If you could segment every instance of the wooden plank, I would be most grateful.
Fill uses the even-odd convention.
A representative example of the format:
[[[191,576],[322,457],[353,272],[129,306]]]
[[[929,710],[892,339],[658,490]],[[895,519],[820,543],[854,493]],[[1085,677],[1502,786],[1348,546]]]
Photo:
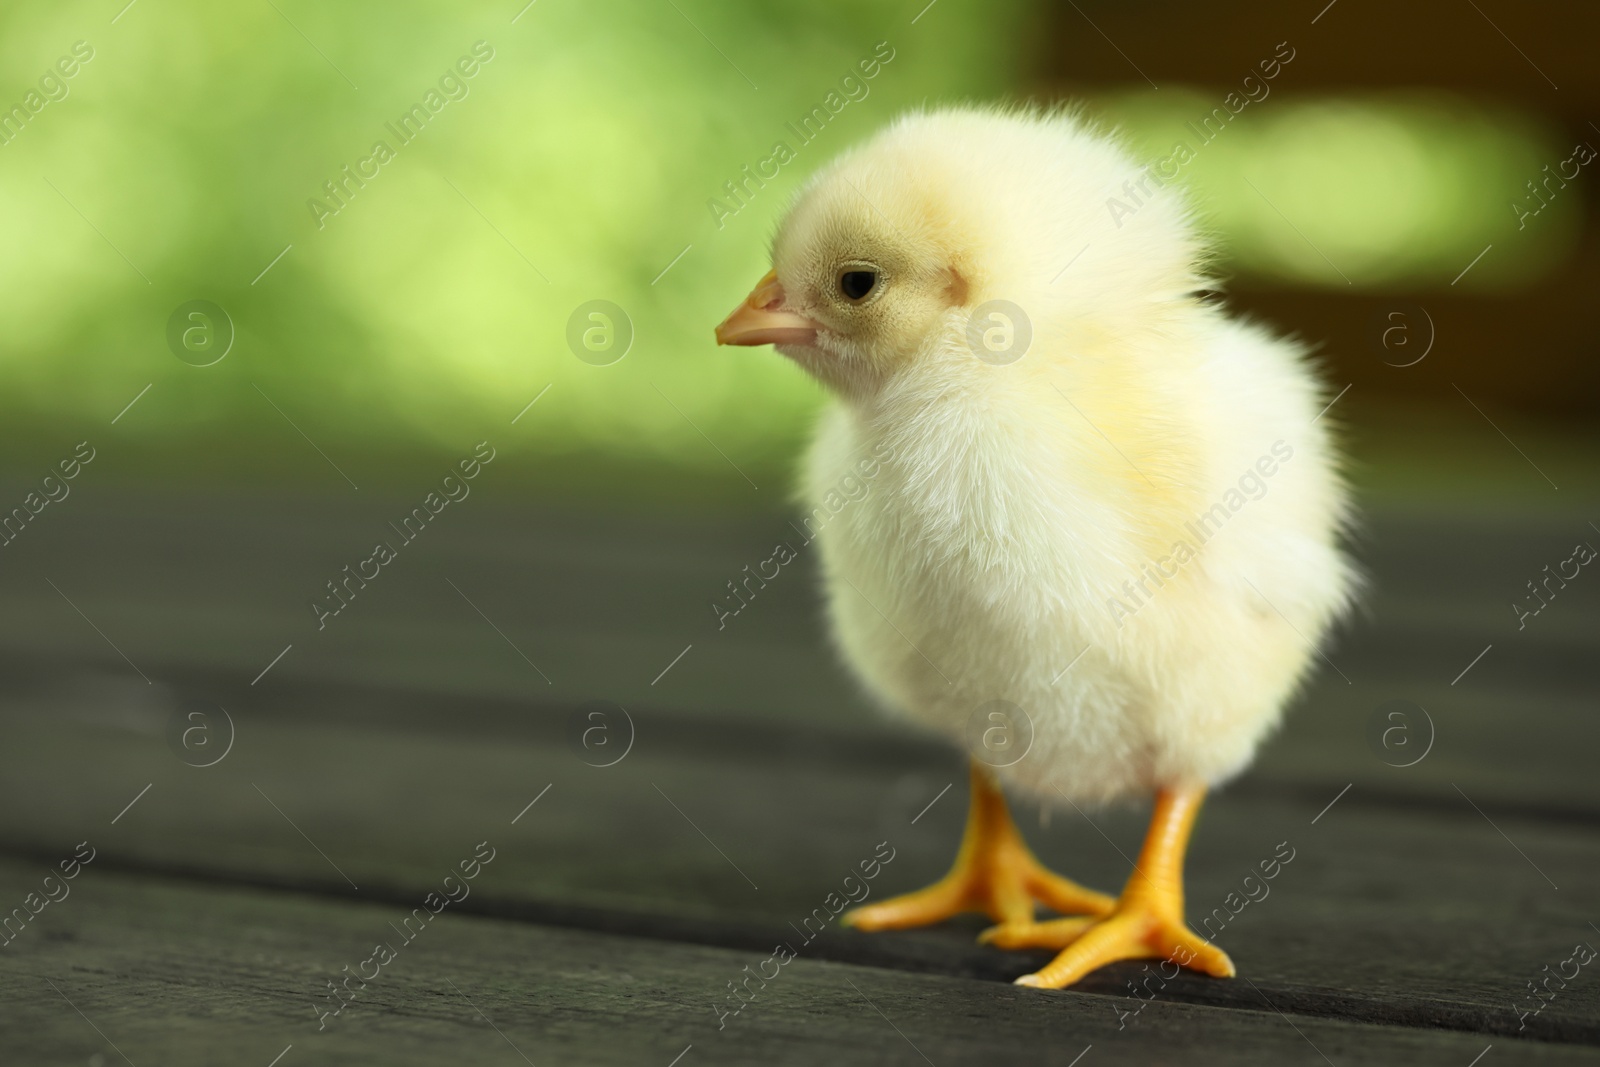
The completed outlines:
[[[1600,817],[1600,778],[1592,773],[1590,754],[1600,745],[1600,723],[1584,696],[1529,688],[1537,678],[1518,679],[1492,651],[1475,666],[1472,686],[1365,677],[1357,673],[1351,686],[1325,673],[1289,713],[1280,732],[1268,740],[1242,783],[1313,792],[1354,781],[1409,803],[1455,802],[1454,782],[1482,793],[1499,806],[1561,818]],[[587,700],[618,697],[601,688],[578,700],[463,699],[461,695],[286,679],[252,689],[231,672],[183,668],[166,671],[155,690],[123,666],[0,652],[0,673],[14,697],[32,694],[59,715],[84,716],[108,701],[120,704],[131,728],[160,733],[173,710],[190,699],[248,714],[325,718],[377,728],[487,732],[561,746],[572,711]],[[694,711],[619,698],[624,707],[671,727],[653,731],[660,744],[737,755],[750,748],[814,754],[817,758],[902,767],[918,766],[946,751],[944,742],[898,729],[874,713],[862,712],[851,722],[797,721],[786,709],[760,705],[747,716],[737,706]],[[1372,725],[1396,699],[1409,703],[1404,732],[1375,738]]]
[[[0,675],[11,683],[0,756],[0,845],[43,858],[107,821],[147,784],[152,787],[116,825],[105,865],[352,894],[405,902],[433,880],[466,826],[509,823],[547,783],[553,790],[518,825],[512,890],[475,896],[466,910],[753,950],[782,933],[879,839],[901,850],[885,892],[917,886],[943,870],[960,827],[961,785],[914,824],[916,814],[962,771],[939,744],[891,731],[865,709],[822,650],[806,571],[789,573],[725,633],[711,630],[704,586],[732,575],[772,529],[681,524],[630,530],[544,518],[533,535],[495,509],[424,546],[327,633],[254,687],[245,681],[246,658],[301,610],[305,575],[320,575],[382,506],[310,518],[298,504],[225,506],[185,532],[197,551],[173,552],[173,516],[194,517],[181,498],[93,506],[93,500],[0,579],[20,609],[0,621]],[[1503,642],[1485,607],[1571,524],[1564,517],[1447,529],[1398,517],[1377,540],[1375,617],[1329,653],[1352,683],[1327,671],[1250,775],[1210,809],[1190,863],[1192,914],[1216,908],[1279,840],[1310,843],[1263,903],[1247,907],[1218,937],[1272,1001],[1300,1013],[1482,1031],[1562,1042],[1596,1042],[1600,1005],[1581,978],[1522,1029],[1523,987],[1565,959],[1589,920],[1580,907],[1600,867],[1586,831],[1600,815],[1600,786],[1587,764],[1594,739],[1588,593],[1578,585],[1526,632]],[[973,925],[876,939],[832,933],[817,942],[815,957],[1003,982],[1038,961],[973,947]],[[1035,838],[1044,857],[1088,883],[1114,889],[1139,841],[1139,814],[1066,817]],[[573,705],[600,695],[629,704],[639,733],[634,752],[614,769],[586,767],[570,747]],[[1392,767],[1368,742],[1372,712],[1392,698],[1414,699],[1434,716],[1435,748],[1415,767]],[[183,766],[165,740],[172,715],[223,705],[236,717],[237,747],[213,769]],[[75,601],[155,678],[137,677],[54,592],[35,589],[39,572],[69,575]],[[1251,1009],[1244,985],[1180,978],[1170,999]],[[521,655],[549,639],[560,684],[543,685]],[[1133,965],[1103,971],[1084,987],[1110,996],[1141,972]],[[645,678],[676,655],[677,632],[699,643],[658,688]],[[1497,647],[1452,686],[1480,638]],[[445,578],[474,591],[468,605]]]
[[[1538,679],[1517,679],[1518,662],[1494,649],[1469,674],[1475,685],[1366,676],[1337,649],[1332,651],[1354,684],[1327,671],[1294,709],[1236,788],[1296,792],[1309,799],[1350,783],[1408,804],[1458,804],[1456,785],[1497,809],[1570,820],[1600,819],[1600,777],[1593,774],[1589,754],[1600,746],[1600,722],[1583,697],[1531,688]],[[186,700],[244,715],[328,720],[380,729],[469,732],[561,747],[569,743],[568,727],[574,708],[590,700],[617,696],[601,688],[578,700],[465,699],[459,694],[433,694],[395,687],[311,683],[287,676],[250,687],[225,670],[168,670],[154,688],[124,668],[88,669],[79,661],[0,653],[0,672],[17,700],[29,693],[43,715],[96,718],[111,715],[104,705],[117,705],[127,728],[157,735]],[[747,716],[736,707],[695,712],[619,698],[621,704],[650,722],[652,744],[689,752],[741,758],[751,750],[904,771],[942,759],[948,750],[943,741],[900,730],[869,711],[844,724],[824,715],[802,721],[783,707],[762,706]],[[1403,731],[1391,731],[1383,709],[1396,700],[1407,701]]]
[[[307,604],[412,503],[407,497],[380,494],[358,501],[295,496],[209,500],[182,493],[91,492],[87,486],[9,547],[0,592],[15,609],[0,620],[0,649],[48,660],[70,655],[127,671],[125,660],[85,620],[85,614],[147,675],[159,680],[188,668],[229,673],[242,691],[288,644],[295,646],[264,680],[348,681],[393,688],[571,704],[598,697],[700,713],[710,710],[828,724],[844,729],[880,722],[828,650],[819,625],[814,552],[805,551],[721,630],[710,605],[781,537],[798,540],[788,516],[651,520],[527,510],[487,482],[455,512],[449,511],[321,632]],[[1589,527],[1579,514],[1537,515],[1514,523],[1474,514],[1409,515],[1379,512],[1358,548],[1374,578],[1368,612],[1329,655],[1349,676],[1399,690],[1424,679],[1444,689],[1488,643],[1498,646],[1455,687],[1514,695],[1551,691],[1582,697],[1599,681],[1590,648],[1600,615],[1600,581],[1573,585],[1520,632],[1510,602]],[[43,578],[50,577],[84,614],[80,615]],[[659,681],[660,673],[689,645],[695,646]],[[1338,680],[1325,668],[1318,684],[1325,688]]]
[[[0,845],[44,857],[104,826],[105,864],[405,901],[440,877],[463,835],[507,837],[496,889],[469,906],[494,914],[755,949],[792,928],[884,840],[898,855],[876,891],[901,891],[930,881],[948,865],[965,805],[955,757],[897,771],[754,751],[732,760],[723,747],[702,755],[656,742],[675,721],[641,716],[635,750],[613,768],[586,767],[572,751],[471,733],[381,733],[325,721],[241,713],[235,749],[213,768],[181,764],[161,737],[115,725],[23,714],[5,720],[8,745],[0,762]],[[1600,941],[1585,906],[1600,889],[1600,846],[1589,827],[1516,817],[1459,794],[1455,808],[1402,809],[1357,787],[1313,798],[1248,791],[1213,801],[1188,863],[1191,916],[1215,912],[1285,840],[1297,853],[1264,900],[1228,920],[1217,936],[1263,992],[1297,1012],[1600,1044],[1600,986],[1577,980],[1524,1029],[1516,1012],[1526,984],[1567,957],[1577,940]],[[1041,959],[974,947],[975,923],[892,937],[839,934],[817,950],[834,958],[1004,981],[1034,967]],[[1042,858],[1089,884],[1113,890],[1125,875],[1142,831],[1141,811],[1058,816],[1049,830],[1029,832]],[[1172,998],[1249,1008],[1252,987],[1185,977],[1173,984]],[[1097,974],[1084,988],[1120,993],[1141,968],[1124,964]],[[138,794],[138,803],[111,828],[109,821]]]
[[[1193,1060],[1222,1064],[1403,1063],[1462,1067],[1493,1045],[1494,1063],[1594,1063],[1597,1051],[1281,1014],[1260,1003],[1252,1010],[1223,1010],[1157,997],[1132,1016],[1106,997],[1077,992],[1042,992],[971,979],[918,975],[827,962],[800,953],[737,1014],[722,1018],[713,1010],[745,968],[760,969],[768,954],[655,942],[443,912],[405,942],[393,927],[407,915],[404,906],[322,900],[253,890],[195,886],[108,870],[97,861],[79,872],[70,897],[46,909],[0,956],[0,1054],[6,1062],[48,1067],[122,1061],[183,1067],[218,1063],[363,1065],[580,1063],[589,1064],[940,1064],[1011,1062],[1114,1065]],[[320,1017],[314,998],[347,965],[368,975],[338,1016]],[[35,887],[41,871],[0,860],[0,891],[8,900]],[[513,876],[500,866],[501,855],[473,883],[481,890],[504,889]],[[393,962],[362,967],[379,941],[392,945]],[[455,844],[464,856],[472,851],[469,833]]]
[[[381,492],[359,502],[303,496],[215,501],[184,494],[76,493],[45,527],[10,545],[0,591],[16,609],[0,619],[0,647],[31,658],[81,657],[127,671],[122,654],[157,681],[180,666],[227,670],[242,690],[289,644],[295,647],[270,674],[512,698],[579,702],[604,692],[615,699],[697,709],[740,707],[743,714],[795,715],[846,724],[868,718],[866,707],[818,637],[812,570],[795,568],[767,587],[756,609],[719,632],[710,604],[782,537],[797,539],[786,517],[708,516],[693,519],[576,517],[511,507],[481,487],[411,545],[321,631],[307,604],[382,538],[399,541],[387,526],[416,500]],[[674,667],[669,686],[651,684],[691,642],[695,651]]]

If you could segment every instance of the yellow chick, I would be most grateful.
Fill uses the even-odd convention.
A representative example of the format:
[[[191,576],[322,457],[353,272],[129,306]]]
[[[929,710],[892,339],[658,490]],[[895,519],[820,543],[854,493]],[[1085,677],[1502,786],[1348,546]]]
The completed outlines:
[[[1350,508],[1321,410],[1327,400],[1300,347],[1229,315],[1206,295],[1205,250],[1182,199],[1072,113],[963,109],[911,114],[821,171],[799,194],[773,242],[772,271],[716,331],[720,344],[776,346],[832,392],[805,465],[805,493],[814,503],[870,470],[870,488],[817,530],[832,630],[842,657],[889,712],[952,737],[973,751],[971,809],[955,868],[930,888],[851,911],[846,920],[863,931],[917,926],[976,909],[997,922],[982,938],[999,946],[1061,949],[1055,960],[1018,983],[1057,989],[1114,960],[1157,956],[1218,977],[1236,973],[1228,956],[1185,924],[1182,871],[1188,837],[1206,791],[1242,771],[1301,683],[1320,642],[1350,599],[1355,574],[1336,543]],[[1115,901],[1042,868],[1007,814],[1001,782],[1048,803],[1094,804],[1154,793],[1153,818],[1135,869]],[[1035,921],[1036,902],[1071,918]]]

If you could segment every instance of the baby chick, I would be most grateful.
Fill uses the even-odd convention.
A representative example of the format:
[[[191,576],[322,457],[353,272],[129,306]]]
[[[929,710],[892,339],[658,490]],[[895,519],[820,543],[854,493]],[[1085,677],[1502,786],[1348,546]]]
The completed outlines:
[[[1181,866],[1205,791],[1242,771],[1303,680],[1320,642],[1351,596],[1354,574],[1336,543],[1349,508],[1321,410],[1327,399],[1298,346],[1228,315],[1205,295],[1204,247],[1177,190],[1160,187],[1113,142],[1071,114],[954,108],[910,115],[825,168],[801,191],[774,239],[771,271],[717,330],[719,344],[774,345],[832,392],[805,466],[806,494],[818,502],[870,456],[880,460],[869,491],[818,531],[831,624],[842,657],[889,712],[962,741],[973,752],[971,813],[954,869],[928,889],[854,910],[846,920],[865,931],[919,925],[978,909],[999,923],[982,936],[999,946],[1061,948],[1052,963],[1018,983],[1059,988],[1114,960],[1157,956],[1220,977],[1236,973],[1227,955],[1185,925]],[[1045,802],[1084,805],[1154,793],[1150,832],[1120,898],[1113,900],[1043,869],[1009,819],[1000,781]],[[1035,901],[1073,918],[1035,922]],[[1133,196],[1137,211],[1108,211],[1108,199]]]

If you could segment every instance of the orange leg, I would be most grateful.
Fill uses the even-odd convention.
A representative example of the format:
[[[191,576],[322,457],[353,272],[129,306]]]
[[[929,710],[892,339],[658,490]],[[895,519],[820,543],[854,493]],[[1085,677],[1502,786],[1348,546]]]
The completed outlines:
[[[983,912],[1001,924],[1031,925],[1036,901],[1067,915],[1106,915],[1115,903],[1109,896],[1082,887],[1045,869],[1031,853],[1011,819],[1000,787],[981,763],[971,763],[971,797],[968,820],[958,856],[950,872],[934,884],[921,890],[851,910],[842,917],[842,923],[867,931],[907,928],[935,923],[964,912]]]
[[[1043,947],[1063,949],[1053,961],[1038,972],[1018,977],[1016,984],[1057,989],[1075,983],[1091,971],[1118,960],[1158,957],[1216,977],[1231,977],[1237,972],[1225,952],[1188,929],[1184,919],[1183,864],[1186,847],[1206,790],[1201,786],[1159,790],[1147,836],[1134,870],[1111,914],[1097,921],[1067,920],[1041,923],[1005,924],[986,933],[985,940],[1006,948]]]

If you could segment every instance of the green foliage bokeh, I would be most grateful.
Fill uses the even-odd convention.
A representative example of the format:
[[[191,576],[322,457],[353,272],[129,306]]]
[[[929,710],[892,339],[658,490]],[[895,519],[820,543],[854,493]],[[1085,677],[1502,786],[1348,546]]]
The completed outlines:
[[[816,166],[911,105],[1005,95],[1019,64],[1012,51],[1022,4],[944,0],[912,23],[922,5],[696,0],[439,4],[277,0],[232,4],[113,2],[9,6],[0,16],[0,106],[18,105],[80,40],[94,53],[0,151],[0,288],[7,312],[0,340],[0,415],[14,436],[35,427],[103,427],[148,383],[152,388],[116,426],[129,448],[203,449],[210,456],[303,468],[305,445],[285,417],[334,457],[452,449],[488,436],[533,463],[593,453],[727,470],[714,448],[755,463],[800,433],[818,399],[814,386],[769,351],[715,349],[710,330],[765,270],[766,241],[790,194]],[[190,367],[167,349],[167,320],[177,306],[201,298],[224,307],[237,333],[231,352],[213,367]],[[577,360],[565,343],[570,313],[594,298],[624,307],[636,334],[626,359],[602,368]],[[800,146],[785,127],[817,105],[883,40],[895,55],[810,145]],[[405,146],[388,129],[481,41],[494,54]],[[799,157],[719,228],[707,201],[784,139]],[[396,151],[336,215],[319,220],[309,203],[383,139]],[[547,385],[550,390],[514,428],[509,421]]]

